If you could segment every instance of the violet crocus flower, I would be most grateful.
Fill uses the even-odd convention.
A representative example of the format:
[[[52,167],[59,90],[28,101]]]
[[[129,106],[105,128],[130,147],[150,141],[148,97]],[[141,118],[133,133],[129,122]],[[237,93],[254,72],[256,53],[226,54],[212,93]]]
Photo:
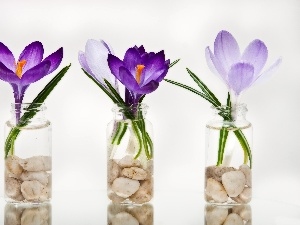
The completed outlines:
[[[108,64],[112,74],[126,87],[125,98],[125,102],[130,105],[138,103],[139,100],[142,95],[148,94],[154,91],[158,88],[159,84],[164,78],[168,71],[170,60],[165,60],[164,50],[157,53],[152,52],[148,53],[145,50],[143,46],[138,47],[134,46],[126,51],[123,61],[117,57],[111,54],[108,55]]]
[[[118,86],[116,78],[112,75],[107,62],[108,54],[113,54],[113,51],[111,47],[107,43],[102,40],[98,41],[97,40],[89,39],[86,44],[85,47],[85,52],[81,51],[79,51],[78,58],[80,64],[83,69],[89,74],[95,78],[98,82],[100,84],[104,87],[109,91],[110,91],[106,86],[104,80],[105,79],[112,84],[112,85],[118,92]]]
[[[281,62],[281,59],[277,59],[269,68],[262,72],[263,67],[264,67],[268,57],[268,51],[266,46],[262,41],[257,39],[252,41],[241,55],[240,51],[239,46],[237,42],[233,36],[227,31],[223,31],[225,30],[219,32],[215,40],[214,45],[214,54],[208,46],[206,49],[206,57],[208,64],[213,72],[219,75],[224,82],[225,82],[229,89],[233,91],[236,96],[239,96],[241,92],[248,88],[253,84],[262,78],[272,74]]]
[[[12,53],[7,46],[0,42],[0,79],[11,84],[14,93],[15,103],[22,103],[24,95],[26,90],[30,84],[35,82],[54,71],[60,64],[62,60],[63,56],[63,48],[59,48],[58,50],[47,57],[43,60],[44,49],[42,43],[35,41],[30,44],[24,48],[17,61],[15,59]]]

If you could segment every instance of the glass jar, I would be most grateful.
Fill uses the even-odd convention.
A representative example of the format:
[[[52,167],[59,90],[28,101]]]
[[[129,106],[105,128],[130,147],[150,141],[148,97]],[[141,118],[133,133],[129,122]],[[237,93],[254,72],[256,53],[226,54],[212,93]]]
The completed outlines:
[[[4,148],[5,154],[5,198],[7,202],[24,202],[38,203],[50,201],[51,196],[51,174],[52,170],[51,147],[51,124],[45,117],[46,106],[42,103],[23,103],[21,104],[12,104],[11,112],[12,118],[5,123],[5,144]]]
[[[205,171],[205,200],[210,203],[225,204],[244,204],[251,201],[252,189],[252,134],[252,127],[251,123],[247,121],[245,116],[247,111],[247,108],[245,104],[239,104],[234,107],[222,106],[217,108],[213,108],[214,112],[214,116],[213,120],[209,121],[206,126],[206,156],[205,160],[206,164]]]
[[[144,104],[140,104],[130,107],[122,107],[117,105],[113,108],[114,118],[107,126],[107,190],[109,199],[115,203],[138,204],[142,204],[150,201],[153,196],[153,139],[152,124],[145,118],[148,107]]]

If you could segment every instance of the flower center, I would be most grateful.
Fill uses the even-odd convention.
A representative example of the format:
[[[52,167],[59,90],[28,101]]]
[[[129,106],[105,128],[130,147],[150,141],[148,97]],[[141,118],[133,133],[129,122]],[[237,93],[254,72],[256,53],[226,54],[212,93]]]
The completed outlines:
[[[135,78],[138,84],[140,84],[141,80],[141,76],[142,72],[145,67],[145,66],[140,64],[136,66],[136,74]]]
[[[20,60],[22,61],[18,61],[16,67],[16,71],[15,72],[17,76],[21,79],[22,77],[22,73],[24,65],[25,67],[26,61],[27,60]]]

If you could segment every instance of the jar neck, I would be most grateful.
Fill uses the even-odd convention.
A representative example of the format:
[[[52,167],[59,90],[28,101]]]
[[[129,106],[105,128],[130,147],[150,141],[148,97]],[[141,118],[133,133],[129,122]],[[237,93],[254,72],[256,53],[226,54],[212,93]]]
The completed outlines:
[[[125,120],[127,119],[132,120],[136,120],[145,119],[145,117],[147,113],[148,106],[147,105],[142,103],[143,104],[139,104],[128,106],[124,106],[116,104],[113,108],[112,110],[114,114],[114,119],[117,120]]]
[[[27,115],[36,114],[27,122],[40,121],[44,121],[45,119],[45,112],[47,108],[46,107],[44,103],[12,103],[11,106],[11,118],[10,122],[13,124],[17,124],[24,121],[22,117]]]
[[[229,107],[225,105],[218,107],[212,107],[212,110],[213,108],[215,118],[222,119],[228,121],[233,121],[246,120],[246,114],[248,110],[247,107],[247,105],[242,103],[243,104],[238,104],[233,107]]]

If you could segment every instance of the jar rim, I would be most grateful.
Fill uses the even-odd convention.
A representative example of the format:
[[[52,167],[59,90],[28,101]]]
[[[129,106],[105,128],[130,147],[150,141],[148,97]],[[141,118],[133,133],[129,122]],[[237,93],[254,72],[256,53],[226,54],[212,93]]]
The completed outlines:
[[[12,110],[31,110],[38,109],[40,111],[46,110],[47,108],[45,104],[46,103],[11,103],[11,106]]]
[[[248,111],[247,108],[247,104],[243,103],[239,103],[234,106],[236,107],[231,107],[226,105],[216,106],[218,107],[214,106],[212,106],[210,107],[214,110],[220,111],[218,110],[231,110],[229,109],[241,110]]]
[[[114,104],[114,105],[112,109],[113,112],[117,112],[129,110],[137,110],[137,109],[141,111],[147,110],[150,107],[147,104],[143,103],[139,103],[135,105],[126,106],[119,104]]]

